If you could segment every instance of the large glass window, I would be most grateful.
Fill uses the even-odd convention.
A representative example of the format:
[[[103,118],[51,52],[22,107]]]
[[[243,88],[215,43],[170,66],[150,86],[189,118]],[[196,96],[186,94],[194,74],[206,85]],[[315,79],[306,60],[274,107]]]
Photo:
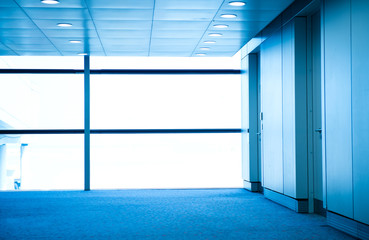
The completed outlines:
[[[83,189],[83,135],[0,135],[0,190],[12,190],[16,189],[27,190],[81,189]]]
[[[0,57],[0,131],[0,190],[27,190],[84,189],[84,172],[85,150],[90,148],[91,182],[92,189],[143,188],[188,188],[241,187],[241,137],[239,133],[224,133],[225,128],[240,129],[241,123],[240,74],[189,74],[161,74],[103,74],[92,71],[90,89],[84,89],[83,57]],[[233,58],[133,58],[111,57],[91,57],[91,69],[240,69],[239,55]],[[84,97],[85,91],[90,92],[91,145],[85,145],[83,131],[85,126]],[[122,134],[122,129],[187,129],[188,133],[146,134]],[[193,133],[192,129],[218,129],[219,133]],[[32,74],[26,69],[38,69],[38,74]],[[66,70],[80,69],[75,75]],[[13,69],[14,75],[1,69]],[[47,69],[60,69],[54,72]],[[95,131],[97,128],[106,133]]]
[[[0,129],[67,129],[83,129],[83,75],[79,74],[1,74],[0,83]]]
[[[129,135],[111,135],[91,135],[91,185],[92,189],[147,188],[203,188],[236,187],[242,187],[241,164],[241,134],[151,134]]]
[[[117,129],[168,128],[240,128],[241,122],[240,75],[91,75],[91,128],[104,129],[108,128]]]

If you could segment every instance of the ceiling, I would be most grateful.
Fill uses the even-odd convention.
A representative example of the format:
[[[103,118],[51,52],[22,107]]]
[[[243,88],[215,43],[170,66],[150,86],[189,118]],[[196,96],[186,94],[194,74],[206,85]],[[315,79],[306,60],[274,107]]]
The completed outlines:
[[[230,0],[59,0],[59,4],[45,4],[38,0],[0,0],[0,55],[41,56],[75,56],[82,53],[87,53],[93,56],[172,56],[179,57],[202,56],[233,56],[245,44],[293,2],[293,0],[240,0],[247,3],[243,6],[229,6]],[[236,14],[236,18],[221,18],[222,14]],[[71,23],[71,27],[58,27],[58,23]],[[227,28],[217,28],[213,26],[225,23]],[[219,33],[223,36],[209,36],[210,33]],[[79,40],[81,43],[71,43],[70,40]],[[215,43],[203,43],[206,41],[215,41]]]

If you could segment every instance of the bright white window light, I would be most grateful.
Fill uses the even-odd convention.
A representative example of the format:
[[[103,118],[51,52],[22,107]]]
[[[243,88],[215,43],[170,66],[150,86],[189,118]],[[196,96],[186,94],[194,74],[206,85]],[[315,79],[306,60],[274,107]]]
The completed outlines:
[[[204,41],[205,44],[215,44],[217,42],[215,41]]]
[[[229,26],[230,25],[222,24],[217,24],[212,26],[215,28],[228,28]]]
[[[201,47],[200,50],[205,51],[209,51],[211,49],[208,47]]]
[[[68,42],[77,44],[83,42],[80,40],[71,40]]]
[[[57,4],[60,2],[57,0],[41,0],[42,3],[47,4]]]
[[[84,56],[88,55],[88,53],[78,53],[79,56]]]
[[[238,16],[235,14],[223,14],[219,17],[224,18],[235,18]]]
[[[220,37],[224,35],[220,33],[211,33],[209,34],[208,35],[208,36],[213,37]]]
[[[60,27],[72,27],[72,24],[68,23],[58,23],[57,26]]]
[[[234,2],[229,2],[230,7],[231,6],[235,6],[240,7],[238,6],[243,6],[247,3],[239,1],[232,1]]]
[[[207,54],[203,53],[198,53],[195,55],[200,56],[205,56]]]

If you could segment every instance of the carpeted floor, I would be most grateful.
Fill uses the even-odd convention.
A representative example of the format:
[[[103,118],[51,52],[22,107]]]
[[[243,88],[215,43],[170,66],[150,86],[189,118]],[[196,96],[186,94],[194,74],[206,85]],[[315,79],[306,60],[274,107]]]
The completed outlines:
[[[82,192],[76,191],[24,192],[0,192],[0,239],[352,239],[347,235],[327,226],[325,218],[312,214],[298,214],[284,207],[267,200],[260,194],[252,193],[242,189],[216,189],[212,190],[122,190]]]

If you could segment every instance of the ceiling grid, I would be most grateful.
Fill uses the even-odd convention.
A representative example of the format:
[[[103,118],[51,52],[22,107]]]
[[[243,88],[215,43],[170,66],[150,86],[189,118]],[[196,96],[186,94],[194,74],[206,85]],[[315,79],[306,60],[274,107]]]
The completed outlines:
[[[0,55],[43,56],[57,55],[72,56],[88,54],[92,56],[167,56],[182,57],[199,56],[220,57],[233,56],[243,46],[293,2],[292,0],[158,0],[48,0],[46,5],[43,0],[0,0]]]

